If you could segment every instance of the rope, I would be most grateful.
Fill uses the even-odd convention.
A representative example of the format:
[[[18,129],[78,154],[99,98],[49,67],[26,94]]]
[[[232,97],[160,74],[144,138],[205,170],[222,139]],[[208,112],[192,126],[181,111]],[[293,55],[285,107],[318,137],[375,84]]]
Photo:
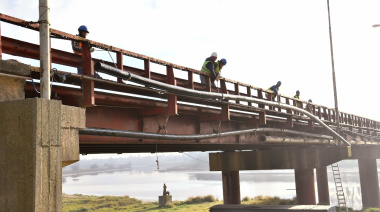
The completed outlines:
[[[157,150],[158,150],[157,143],[156,144],[156,158],[157,170],[159,170],[159,162]]]
[[[156,121],[158,125],[158,129],[157,133],[160,133],[162,129],[163,130],[165,131],[165,133],[169,133],[168,132],[166,128],[166,125],[168,121],[169,117],[170,116],[167,116],[165,121],[163,125],[161,126],[156,116]]]

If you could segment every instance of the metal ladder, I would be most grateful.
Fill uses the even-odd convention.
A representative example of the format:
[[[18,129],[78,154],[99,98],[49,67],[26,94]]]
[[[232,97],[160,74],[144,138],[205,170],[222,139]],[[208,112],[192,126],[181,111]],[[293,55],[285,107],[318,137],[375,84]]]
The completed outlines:
[[[335,184],[337,199],[338,204],[340,212],[344,211],[348,212],[348,209],[346,205],[346,202],[343,188],[338,163],[336,163],[331,165],[332,170]]]

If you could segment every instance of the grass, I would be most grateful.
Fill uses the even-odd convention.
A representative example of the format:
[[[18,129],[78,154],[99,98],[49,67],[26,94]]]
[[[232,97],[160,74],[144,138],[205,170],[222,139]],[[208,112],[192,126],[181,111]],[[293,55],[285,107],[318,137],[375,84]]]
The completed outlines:
[[[79,194],[71,195],[63,194],[63,212],[77,212],[100,211],[108,211],[106,212],[116,211],[121,212],[132,211],[167,212],[174,211],[178,212],[193,211],[209,211],[209,208],[215,205],[222,204],[224,202],[217,200],[213,195],[191,197],[184,201],[174,201],[166,206],[164,207],[159,207],[157,202],[144,202],[128,196],[117,197],[119,196],[88,196]],[[242,203],[243,204],[257,204],[274,205],[278,204],[287,205],[295,204],[295,199],[281,199],[278,197],[267,197],[259,196],[255,198],[244,197]]]

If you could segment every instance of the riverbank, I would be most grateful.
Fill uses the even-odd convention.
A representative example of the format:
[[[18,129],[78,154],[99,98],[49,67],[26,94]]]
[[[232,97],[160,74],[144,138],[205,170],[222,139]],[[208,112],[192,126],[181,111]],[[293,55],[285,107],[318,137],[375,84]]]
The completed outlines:
[[[217,200],[214,196],[210,195],[201,197],[191,197],[184,201],[175,201],[164,207],[159,207],[157,202],[144,202],[140,200],[126,196],[90,196],[78,194],[72,195],[63,194],[63,212],[74,212],[97,211],[107,212],[116,211],[122,212],[131,211],[150,211],[154,212],[165,211],[174,211],[178,212],[183,211],[209,211],[209,208],[215,205],[223,204],[223,201]],[[295,199],[281,199],[278,197],[267,197],[259,196],[254,198],[244,197],[242,203],[242,204],[269,205],[290,205],[295,204]]]

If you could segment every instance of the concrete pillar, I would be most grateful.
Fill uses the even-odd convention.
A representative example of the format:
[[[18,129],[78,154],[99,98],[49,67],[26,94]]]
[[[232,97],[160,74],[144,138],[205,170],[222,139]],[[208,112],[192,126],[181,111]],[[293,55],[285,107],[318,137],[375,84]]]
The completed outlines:
[[[358,159],[359,170],[361,187],[362,199],[363,208],[372,207],[380,208],[379,184],[376,159]]]
[[[317,185],[318,193],[319,205],[330,205],[329,193],[328,180],[327,171],[327,167],[321,167],[323,168],[318,168],[316,169]]]
[[[315,189],[314,182],[314,169],[295,169],[295,180],[296,186],[297,204],[302,205],[316,205]]]
[[[224,204],[239,204],[241,203],[240,192],[240,188],[239,171],[222,171],[223,192],[223,198]]]
[[[62,177],[62,145],[60,136],[61,124],[61,105],[60,101],[54,101],[35,98],[23,100],[4,102],[0,103],[0,136],[1,134],[0,149],[0,211],[61,211]]]

